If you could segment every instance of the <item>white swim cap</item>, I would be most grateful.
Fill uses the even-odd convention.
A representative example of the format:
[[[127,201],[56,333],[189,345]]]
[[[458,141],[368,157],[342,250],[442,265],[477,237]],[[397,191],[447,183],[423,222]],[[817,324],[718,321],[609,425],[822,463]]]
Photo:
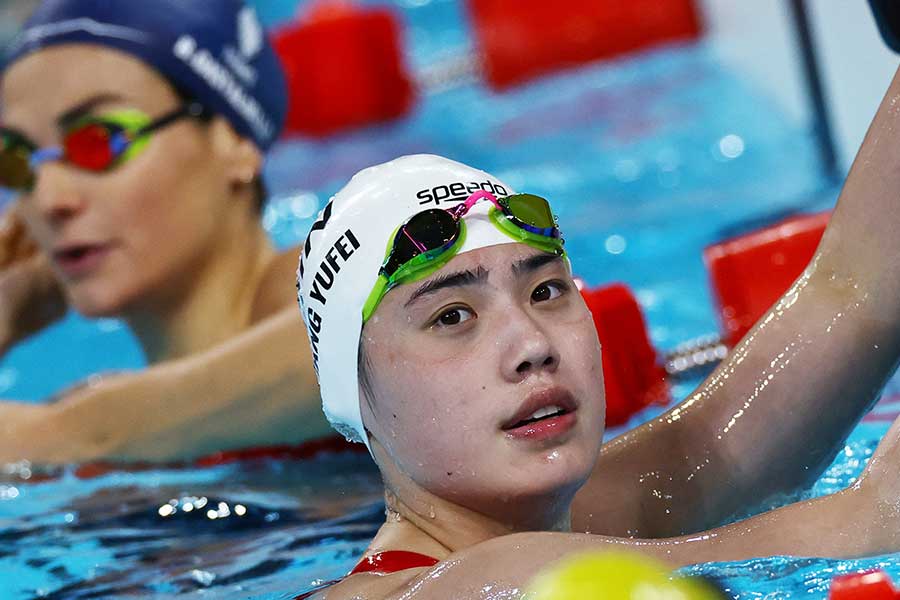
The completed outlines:
[[[325,414],[334,428],[348,439],[369,445],[360,410],[358,375],[358,349],[362,326],[363,307],[377,280],[392,235],[399,226],[414,214],[435,207],[450,207],[463,201],[472,193],[481,189],[500,197],[512,194],[512,189],[487,173],[439,156],[414,154],[362,170],[329,201],[312,227],[301,254],[298,270],[298,298],[304,320],[307,326]],[[475,205],[466,216],[466,237],[459,253],[514,241],[495,226],[488,217],[489,201]]]

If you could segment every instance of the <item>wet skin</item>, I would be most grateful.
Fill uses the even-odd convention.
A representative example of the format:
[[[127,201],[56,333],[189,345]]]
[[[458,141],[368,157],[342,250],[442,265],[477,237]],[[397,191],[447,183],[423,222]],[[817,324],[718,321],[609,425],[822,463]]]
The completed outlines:
[[[566,517],[545,515],[548,496],[572,496],[590,473],[600,446],[603,430],[604,401],[600,349],[592,318],[574,284],[563,260],[519,244],[505,244],[458,255],[434,278],[391,290],[362,332],[373,378],[374,396],[363,403],[364,418],[373,437],[390,456],[403,483],[448,502],[454,503],[502,522],[520,522],[528,513],[541,514],[541,527]],[[544,430],[535,434],[533,426],[512,427],[529,413],[554,404],[569,406],[566,416],[540,420]],[[457,283],[423,295],[415,294],[425,284],[440,279]]]

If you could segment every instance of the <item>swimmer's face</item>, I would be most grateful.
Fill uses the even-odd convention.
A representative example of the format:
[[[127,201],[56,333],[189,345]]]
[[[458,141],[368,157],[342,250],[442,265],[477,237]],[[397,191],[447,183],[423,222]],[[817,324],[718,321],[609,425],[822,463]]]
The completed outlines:
[[[503,513],[517,498],[558,497],[561,491],[574,493],[589,475],[600,448],[604,422],[604,401],[600,349],[592,319],[562,259],[519,244],[510,243],[462,253],[429,279],[394,288],[386,297],[364,329],[364,348],[371,373],[373,398],[361,400],[365,423],[399,469],[419,485],[441,497],[486,514]],[[536,410],[562,408],[568,414],[525,423]]]
[[[97,174],[58,161],[41,165],[33,191],[20,197],[20,208],[34,240],[50,258],[74,308],[89,316],[112,315],[176,304],[213,255],[232,242],[227,231],[237,211],[231,190],[248,166],[235,163],[234,146],[242,142],[219,117],[209,124],[186,118],[155,132],[142,153],[109,171]],[[113,110],[138,109],[154,119],[175,109],[182,103],[166,80],[142,62],[126,54],[93,45],[63,45],[40,50],[13,64],[3,77],[0,98],[2,125],[15,129],[38,146],[59,145],[61,132],[57,121],[64,115],[100,116]]]

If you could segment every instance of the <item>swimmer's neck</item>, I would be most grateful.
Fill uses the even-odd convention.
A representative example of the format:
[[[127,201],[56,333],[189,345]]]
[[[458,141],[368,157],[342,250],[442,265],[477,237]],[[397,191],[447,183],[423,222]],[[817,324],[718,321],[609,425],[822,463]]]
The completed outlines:
[[[501,521],[464,507],[433,496],[428,498],[421,496],[416,497],[416,509],[400,500],[391,491],[386,491],[386,520],[370,546],[371,551],[402,549],[410,550],[441,559],[452,553],[499,536],[528,531],[570,531],[571,511],[567,510],[554,521],[538,515],[539,509],[526,521],[514,523],[507,520]],[[426,502],[428,507],[423,514],[421,502]]]
[[[258,220],[239,231],[229,231],[215,251],[210,253],[180,277],[180,281],[142,300],[139,305],[130,307],[123,316],[137,338],[150,364],[181,358],[207,350],[231,338],[251,325],[259,285],[276,256],[276,252]]]
[[[486,500],[481,511],[445,499],[424,489],[399,471],[393,464],[386,465],[379,461],[385,484],[386,521],[369,548],[374,551],[397,549],[411,550],[441,559],[454,552],[502,535],[531,531],[571,531],[571,502],[576,490],[559,490],[555,494],[538,497],[524,497],[506,501],[500,499]],[[374,449],[378,442],[373,440],[373,450],[383,452],[383,448]],[[441,556],[434,555],[443,547]]]

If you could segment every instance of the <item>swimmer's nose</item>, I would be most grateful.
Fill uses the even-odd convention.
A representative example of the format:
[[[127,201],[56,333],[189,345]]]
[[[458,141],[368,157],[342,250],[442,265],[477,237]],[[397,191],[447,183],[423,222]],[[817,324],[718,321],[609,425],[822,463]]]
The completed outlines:
[[[39,212],[42,218],[54,224],[64,221],[76,215],[83,210],[86,204],[84,197],[77,188],[66,166],[54,163],[50,163],[40,166],[34,187],[29,196],[28,202]]]
[[[503,360],[503,374],[506,379],[513,382],[523,381],[530,376],[544,371],[555,372],[559,365],[560,357],[549,337],[530,319],[523,319],[524,322],[511,324],[515,329],[511,334]]]

